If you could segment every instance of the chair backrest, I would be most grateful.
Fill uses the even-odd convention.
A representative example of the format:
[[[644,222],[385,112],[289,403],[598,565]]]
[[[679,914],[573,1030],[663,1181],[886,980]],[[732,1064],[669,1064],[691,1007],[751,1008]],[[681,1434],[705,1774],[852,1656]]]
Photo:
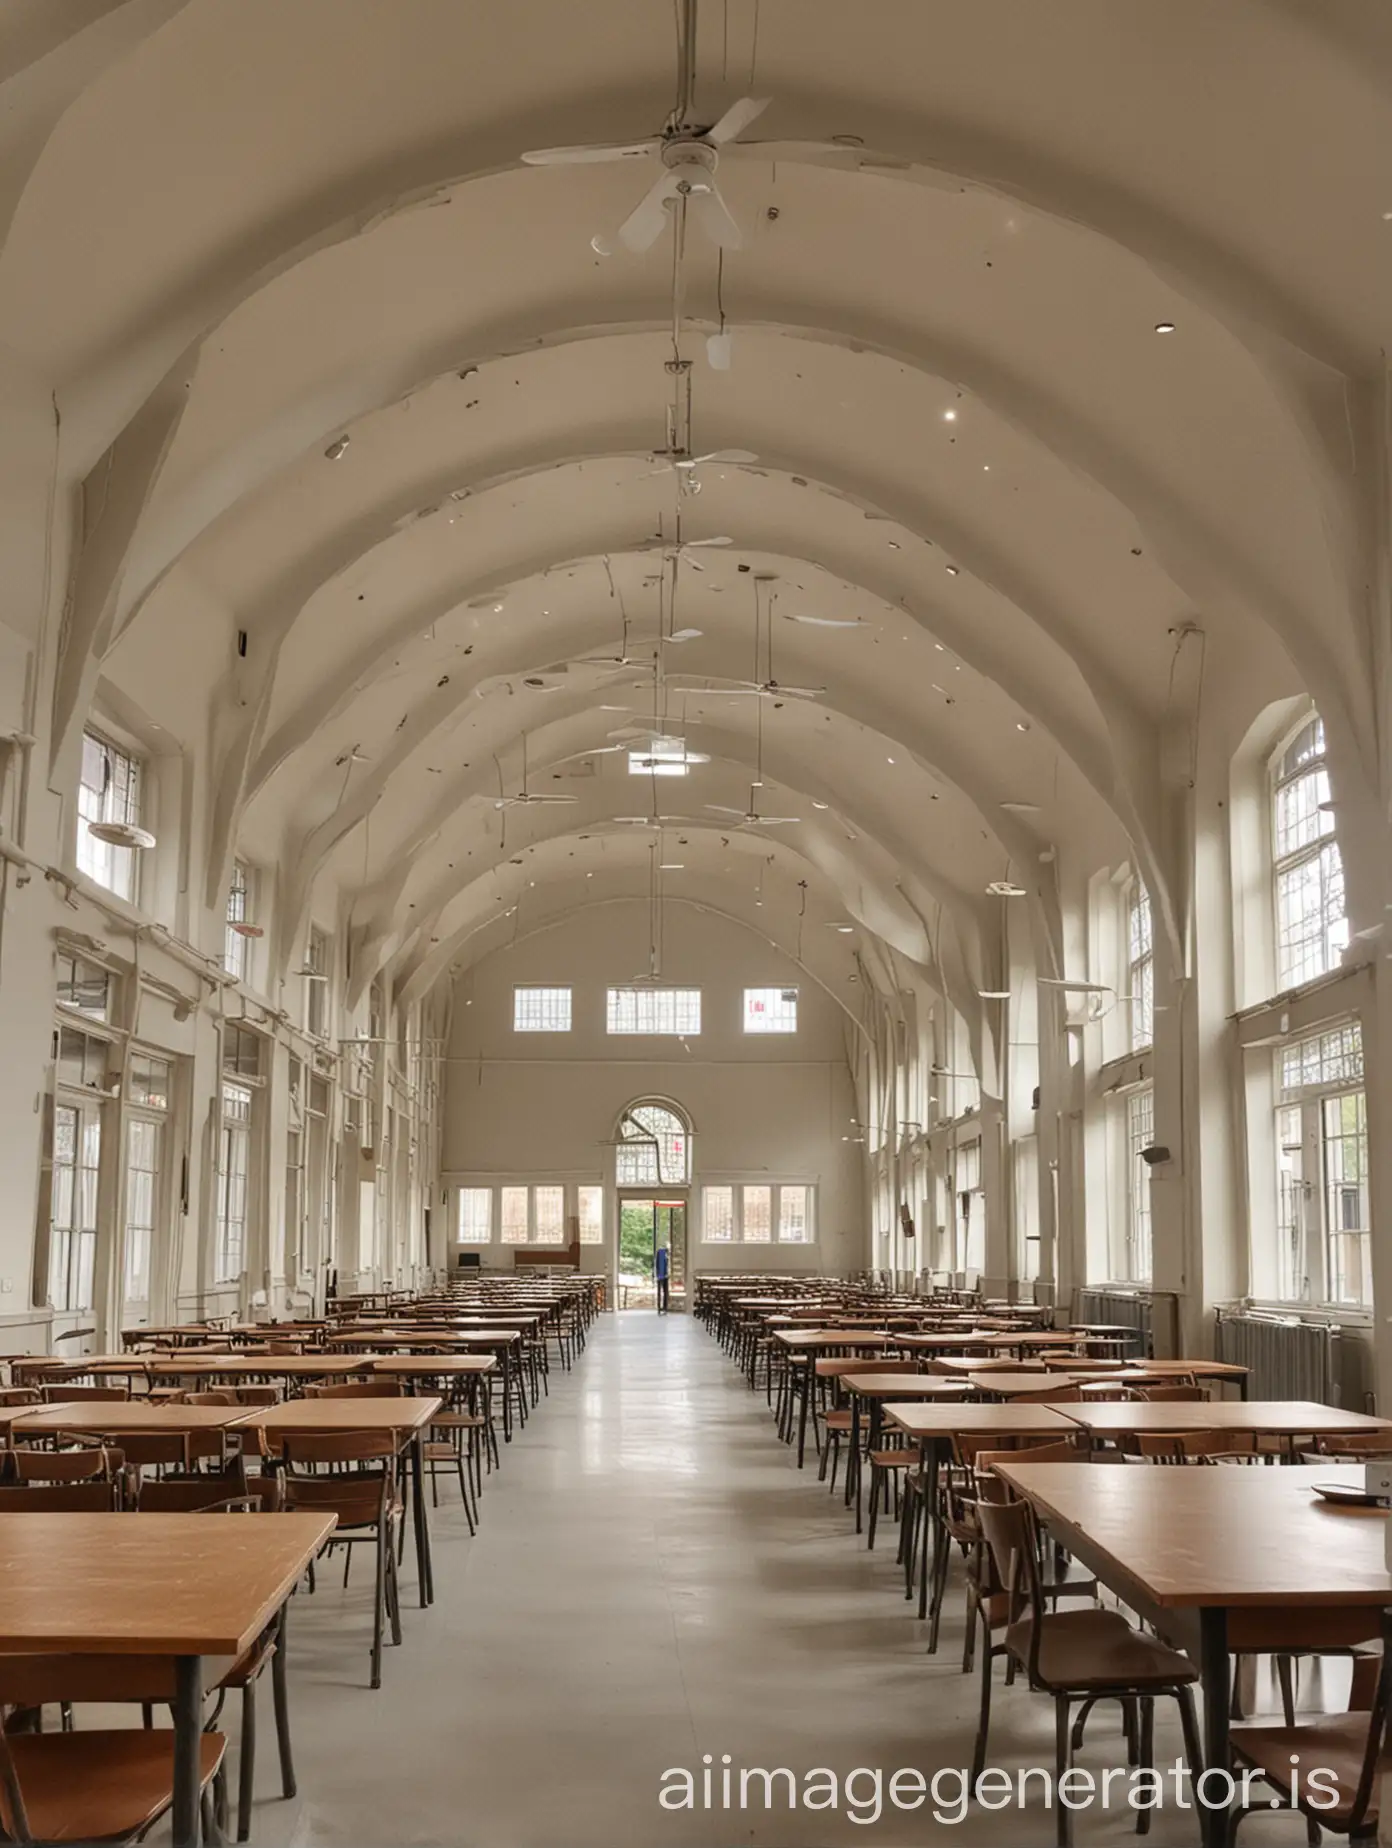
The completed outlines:
[[[233,1406],[239,1403],[236,1390],[231,1388],[221,1388],[187,1393],[184,1403],[200,1406]]]
[[[1031,1505],[1022,1499],[997,1502],[983,1497],[977,1504],[977,1517],[998,1578],[1007,1595],[1008,1617],[1011,1623],[1027,1617],[1030,1625],[1028,1660],[1029,1679],[1033,1685],[1037,1677],[1043,1607],[1037,1551],[1036,1525]]]
[[[1381,1456],[1392,1452],[1392,1433],[1367,1432],[1319,1435],[1315,1440],[1315,1450],[1325,1455]]]
[[[898,1360],[872,1360],[858,1361],[852,1370],[842,1377],[853,1383],[857,1374],[876,1375],[915,1375],[922,1371],[922,1364],[916,1359]]]
[[[121,1507],[121,1484],[115,1480],[92,1480],[43,1485],[0,1486],[0,1518],[5,1511],[49,1513],[115,1511]]]
[[[146,1432],[123,1435],[122,1446],[127,1464],[135,1469],[170,1466],[187,1472],[190,1466],[190,1440],[188,1434],[180,1432]]]
[[[982,1449],[977,1451],[974,1460],[977,1472],[990,1472],[1000,1463],[1020,1462],[1039,1463],[1071,1462],[1086,1463],[1090,1461],[1090,1452],[1078,1440],[1067,1438],[1056,1441],[1049,1440],[1026,1443],[1015,1449]]]
[[[237,1388],[234,1394],[234,1403],[250,1406],[278,1403],[279,1393],[274,1385],[250,1385]]]
[[[39,1403],[39,1393],[36,1388],[30,1387],[14,1386],[0,1389],[0,1405],[9,1406]]]
[[[282,1455],[290,1468],[297,1464],[384,1463],[395,1459],[398,1446],[390,1433],[364,1430],[323,1433],[283,1432],[280,1436]]]
[[[249,1476],[239,1460],[235,1467],[216,1473],[142,1481],[138,1489],[137,1512],[189,1513],[219,1510],[229,1503],[244,1504],[249,1501],[267,1513],[278,1511],[283,1500],[280,1483],[276,1477],[263,1475]]]
[[[1010,1394],[1010,1402],[1016,1404],[1043,1403],[1054,1404],[1080,1401],[1082,1396],[1079,1385],[1073,1384],[1066,1386],[1047,1386],[1037,1391]]]
[[[125,1402],[131,1397],[129,1388],[94,1386],[46,1385],[42,1388],[45,1403]]]
[[[386,1470],[305,1476],[288,1472],[281,1476],[285,1509],[335,1514],[340,1528],[380,1524],[386,1515],[392,1479]]]
[[[1382,1660],[1372,1698],[1368,1733],[1358,1782],[1346,1825],[1351,1840],[1360,1832],[1369,1810],[1378,1795],[1381,1782],[1382,1761],[1387,1741],[1389,1711],[1392,1706],[1392,1614],[1384,1610],[1381,1615]]]
[[[60,1451],[17,1447],[8,1453],[10,1471],[19,1483],[72,1483],[96,1480],[110,1480],[119,1468],[113,1452],[104,1447],[91,1446]]]
[[[1151,1402],[1195,1403],[1204,1401],[1204,1391],[1196,1385],[1171,1384],[1167,1383],[1154,1385],[1140,1384],[1136,1387],[1141,1400]]]
[[[393,1380],[350,1380],[327,1385],[309,1386],[305,1387],[305,1398],[378,1398],[403,1396],[400,1383]]]

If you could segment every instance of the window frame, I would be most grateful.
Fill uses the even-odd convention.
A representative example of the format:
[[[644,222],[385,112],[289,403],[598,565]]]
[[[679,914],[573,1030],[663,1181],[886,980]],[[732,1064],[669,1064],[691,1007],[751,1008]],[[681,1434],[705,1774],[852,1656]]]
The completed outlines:
[[[754,1037],[775,1036],[795,1036],[799,1030],[799,988],[795,985],[766,985],[743,988],[742,1033]],[[759,1016],[751,1011],[751,1002],[755,1008],[767,1007],[771,1010],[764,1015],[760,1024],[751,1024]],[[791,1012],[781,1011],[788,1008],[790,1002]]]
[[[475,1172],[448,1176],[453,1249],[457,1251],[472,1251],[532,1249],[558,1251],[568,1249],[576,1239],[590,1250],[604,1246],[607,1237],[609,1189],[592,1175],[555,1175],[483,1174]],[[488,1237],[464,1239],[461,1235],[462,1200],[467,1193],[488,1197]],[[526,1195],[525,1237],[503,1238],[503,1194],[518,1190]],[[554,1192],[561,1196],[560,1238],[539,1236],[538,1195]],[[587,1192],[600,1195],[599,1237],[587,1236],[581,1196]]]
[[[1136,875],[1128,886],[1124,911],[1125,946],[1130,1019],[1129,1052],[1140,1053],[1151,1049],[1154,1037],[1154,951],[1153,910],[1149,893],[1143,881]]]
[[[513,1010],[512,1029],[514,1033],[566,1034],[573,1030],[573,990],[570,984],[516,984],[513,989]],[[535,1002],[535,1018],[524,1018],[530,1002]],[[547,1018],[553,1006],[556,1016],[563,1012],[564,1020]]]
[[[1343,867],[1335,814],[1321,806],[1330,800],[1327,741],[1323,719],[1312,711],[1286,736],[1268,762],[1268,839],[1271,862],[1270,898],[1274,976],[1277,994],[1298,990],[1338,970],[1350,939]],[[1286,891],[1309,869],[1315,867],[1320,884],[1319,933],[1297,939],[1283,934],[1282,917]],[[1314,835],[1282,852],[1283,799],[1304,783],[1310,783]],[[1307,734],[1313,734],[1312,747],[1291,766],[1287,763]],[[1337,917],[1329,905],[1329,891],[1337,881],[1341,901]],[[1306,953],[1314,946],[1319,954],[1313,964]],[[1297,962],[1289,960],[1296,946],[1303,950]]]
[[[238,1285],[246,1272],[252,1222],[254,1167],[253,1133],[257,1114],[257,1086],[236,1078],[223,1077],[218,1090],[218,1155],[216,1167],[211,1259],[213,1287],[224,1288]],[[233,1119],[227,1112],[233,1094],[246,1097],[246,1117]],[[240,1214],[233,1219],[234,1182],[238,1179],[241,1183]],[[234,1269],[228,1268],[234,1260],[232,1230],[234,1223],[239,1229]],[[234,1168],[233,1154],[240,1150],[243,1159],[239,1175]]]
[[[1372,1231],[1368,1184],[1367,1071],[1360,1020],[1348,1018],[1325,1022],[1294,1035],[1272,1050],[1272,1119],[1277,1208],[1272,1272],[1276,1293],[1268,1299],[1285,1306],[1343,1315],[1368,1316],[1374,1308],[1371,1286]],[[1350,1186],[1349,1176],[1331,1176],[1328,1107],[1358,1099],[1361,1113],[1362,1169],[1360,1192],[1364,1225],[1353,1235],[1334,1226],[1331,1208],[1334,1188]],[[1361,1239],[1361,1278],[1369,1287],[1361,1298],[1335,1295],[1332,1280],[1335,1270],[1333,1241],[1354,1235]],[[1288,1062],[1305,1048],[1316,1048],[1314,1070],[1289,1083]],[[1283,1293],[1282,1284],[1293,1280],[1292,1264],[1303,1269],[1304,1293]],[[1298,1221],[1282,1216],[1288,1201],[1299,1203]],[[1299,1147],[1299,1171],[1282,1159]],[[1287,1144],[1282,1136],[1291,1126],[1298,1130],[1295,1143]],[[1289,1196],[1285,1186],[1288,1177],[1293,1180]]]
[[[641,984],[617,984],[606,987],[605,1031],[608,1037],[655,1037],[690,1038],[699,1036],[702,1030],[702,991],[700,987],[678,986],[653,986]],[[641,1024],[641,1003],[645,1000],[654,1002],[671,997],[673,1025],[656,1024],[649,1026]],[[694,998],[694,1024],[681,1025],[679,1017],[680,997]],[[615,1024],[624,1003],[633,1002],[634,1025]]]
[[[787,1174],[774,1177],[745,1175],[703,1177],[699,1185],[697,1244],[723,1250],[741,1247],[762,1251],[780,1249],[812,1250],[819,1244],[819,1182],[813,1177]],[[747,1193],[767,1189],[769,1196],[769,1237],[752,1239],[746,1235]],[[798,1239],[784,1235],[783,1190],[803,1192],[805,1237]],[[730,1195],[730,1236],[713,1238],[707,1229],[711,1194]]]
[[[252,939],[235,929],[236,924],[250,922],[255,876],[243,861],[234,860],[225,909],[224,948],[223,964],[225,972],[241,983],[247,982],[251,971]]]
[[[92,840],[88,827],[91,822],[125,821],[136,827],[144,827],[148,778],[148,757],[133,747],[119,742],[101,726],[89,724],[83,728],[75,802],[77,822],[73,856],[79,873],[106,892],[137,908],[141,902],[140,850],[114,846]],[[102,755],[103,780],[100,788],[86,780],[88,744]],[[117,795],[114,769],[118,764],[126,769],[124,795]]]

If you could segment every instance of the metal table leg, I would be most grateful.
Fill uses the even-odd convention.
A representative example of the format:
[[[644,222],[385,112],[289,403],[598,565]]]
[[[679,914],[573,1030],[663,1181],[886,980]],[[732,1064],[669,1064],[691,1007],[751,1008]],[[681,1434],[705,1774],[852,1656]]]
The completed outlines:
[[[798,1449],[797,1465],[800,1470],[804,1465],[806,1425],[812,1377],[815,1371],[814,1361],[811,1352],[806,1355],[800,1391],[798,1434]]]
[[[172,1848],[197,1848],[200,1840],[200,1805],[202,1710],[202,1657],[181,1655],[175,1662],[174,1740],[172,1822]]]
[[[936,1494],[940,1461],[938,1440],[934,1438],[925,1442],[925,1463],[926,1473],[924,1481],[923,1540],[920,1566],[921,1570],[918,1613],[920,1620],[926,1620],[928,1611],[930,1564],[931,1560],[931,1528],[936,1519]]]
[[[1225,1608],[1203,1608],[1200,1613],[1200,1669],[1204,1703],[1203,1722],[1204,1767],[1228,1770],[1230,1757],[1229,1720],[1231,1693],[1231,1673],[1227,1633],[1227,1613]],[[1228,1813],[1225,1806],[1204,1807],[1200,1808],[1201,1839],[1206,1848],[1224,1848],[1228,1840]]]
[[[433,1580],[427,1512],[424,1490],[423,1471],[423,1432],[419,1430],[413,1433],[411,1445],[411,1464],[414,1526],[421,1608],[427,1607],[433,1600]]]

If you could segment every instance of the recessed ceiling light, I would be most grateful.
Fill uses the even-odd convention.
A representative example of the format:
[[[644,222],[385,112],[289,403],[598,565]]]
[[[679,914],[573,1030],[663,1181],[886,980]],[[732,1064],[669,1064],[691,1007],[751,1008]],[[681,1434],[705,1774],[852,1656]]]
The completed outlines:
[[[891,540],[888,543],[890,549],[894,549],[896,550],[901,549],[899,542]]]
[[[997,991],[977,990],[979,997],[986,1000],[1007,1001],[1012,997],[1010,991]]]
[[[502,603],[496,603],[493,607],[494,613],[501,613],[504,607]]]
[[[959,568],[950,564],[945,567],[948,575],[955,576],[959,574]]]
[[[1002,810],[1013,813],[1040,813],[1040,805],[1032,802],[1019,800],[1007,800],[1000,803]]]
[[[942,414],[944,421],[953,422],[957,420],[958,412],[954,409],[947,409]]]
[[[983,464],[983,472],[990,472],[990,464]]]
[[[853,925],[844,923],[831,923],[827,927],[840,934],[852,934],[854,927]]]
[[[659,863],[659,870],[666,871],[670,871],[685,870],[684,863]]]
[[[1028,721],[1021,720],[1016,722],[1016,730],[1022,733],[1026,733],[1031,729]]]
[[[1169,321],[1160,321],[1155,324],[1154,331],[1158,334],[1170,334],[1176,331],[1176,324]]]
[[[887,763],[892,766],[896,763],[893,757],[887,757]]]

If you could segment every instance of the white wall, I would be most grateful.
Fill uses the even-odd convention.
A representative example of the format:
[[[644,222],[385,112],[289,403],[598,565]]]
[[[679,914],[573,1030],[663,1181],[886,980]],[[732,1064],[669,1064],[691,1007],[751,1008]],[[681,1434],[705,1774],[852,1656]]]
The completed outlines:
[[[818,1188],[817,1243],[811,1247],[691,1245],[692,1269],[847,1270],[869,1263],[859,1148],[843,1140],[855,1110],[846,1044],[847,1016],[794,963],[736,924],[673,903],[667,907],[663,979],[703,990],[702,1033],[691,1041],[610,1037],[604,1027],[606,986],[630,981],[648,967],[647,905],[626,902],[594,907],[486,958],[456,986],[445,1098],[442,1165],[448,1178],[467,1174],[584,1176],[613,1185],[615,1132],[621,1110],[637,1097],[658,1093],[679,1103],[693,1121],[693,1180],[811,1180]],[[573,988],[573,1030],[567,1035],[516,1035],[511,1028],[514,985],[568,984]],[[741,1029],[743,988],[766,985],[799,987],[799,1030],[795,1036],[748,1036]]]

